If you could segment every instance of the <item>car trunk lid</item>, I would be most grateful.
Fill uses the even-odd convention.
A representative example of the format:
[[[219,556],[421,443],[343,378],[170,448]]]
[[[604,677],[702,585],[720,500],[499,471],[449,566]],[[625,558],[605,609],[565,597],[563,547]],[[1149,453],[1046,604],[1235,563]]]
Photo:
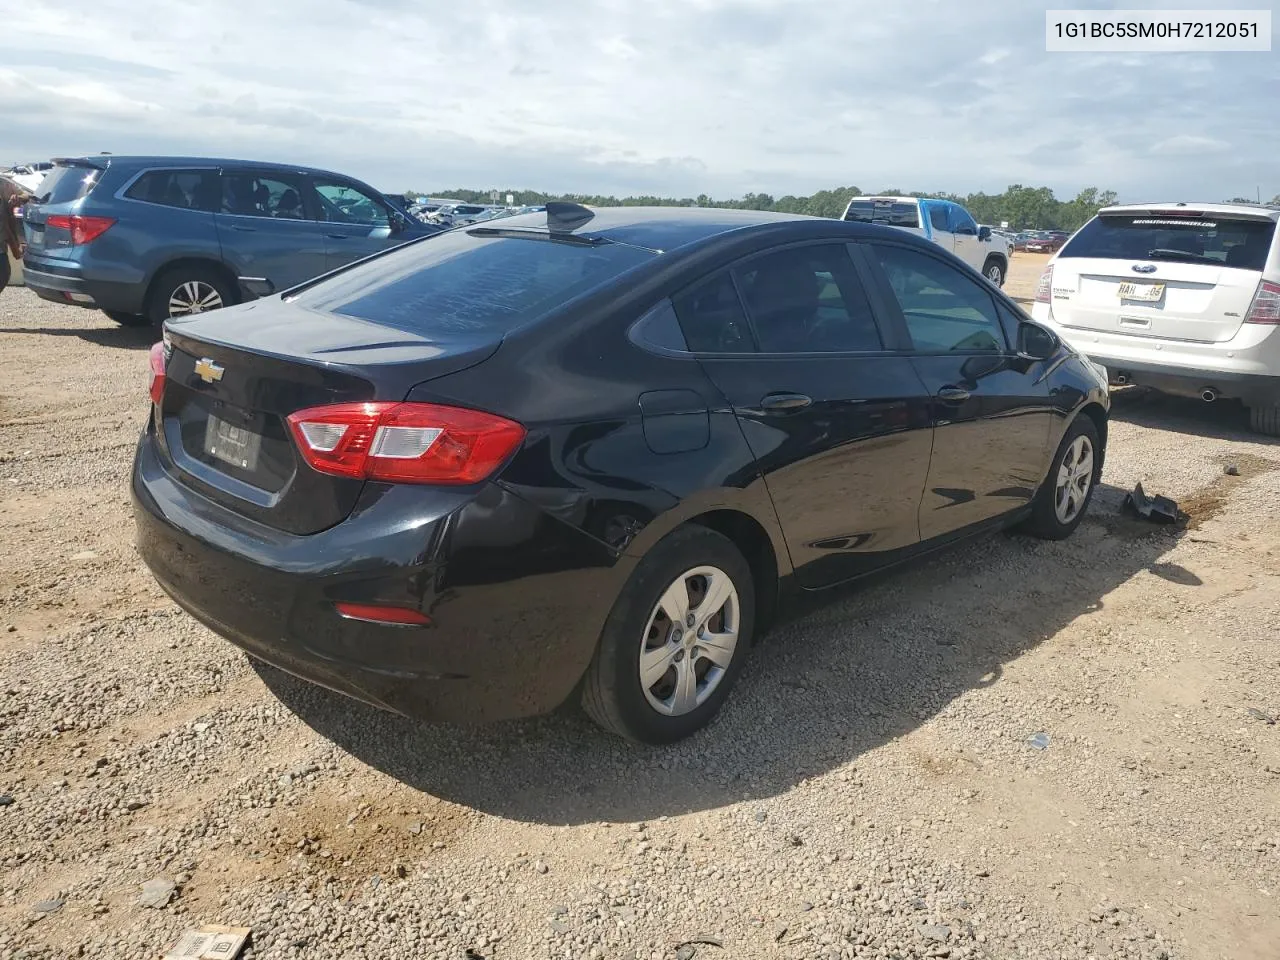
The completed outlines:
[[[1234,337],[1247,314],[1269,252],[1276,223],[1264,214],[1248,216],[1181,210],[1177,212],[1129,210],[1118,214],[1102,214],[1089,223],[1066,245],[1053,264],[1051,303],[1054,320],[1063,327],[1194,342],[1224,342]]]
[[[170,350],[157,420],[160,455],[178,479],[210,499],[266,525],[295,534],[315,533],[342,521],[355,506],[365,480],[320,473],[306,465],[288,428],[287,417],[298,410],[331,404],[403,399],[413,385],[478,364],[497,349],[501,338],[455,335],[447,340],[388,327],[340,314],[316,312],[272,298],[168,324],[165,331]]]

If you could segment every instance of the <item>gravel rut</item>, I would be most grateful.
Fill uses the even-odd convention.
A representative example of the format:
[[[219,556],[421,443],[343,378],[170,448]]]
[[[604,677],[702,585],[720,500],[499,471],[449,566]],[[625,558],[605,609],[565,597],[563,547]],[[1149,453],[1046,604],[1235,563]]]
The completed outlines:
[[[133,549],[126,481],[134,443],[146,415],[146,335],[13,288],[0,293],[0,958],[156,958],[182,930],[207,922],[252,926],[254,958],[772,958],[927,957],[1277,960],[1280,946],[1280,446],[1246,433],[1238,409],[1118,395],[1103,486],[1074,538],[1054,545],[1011,535],[979,540],[859,586],[780,626],[755,653],[723,716],[704,733],[670,749],[642,749],[609,739],[570,708],[539,720],[471,730],[429,726],[382,714],[255,663],[181,613],[154,584]],[[1176,532],[1123,517],[1120,500],[1135,481],[1181,500],[1193,519]],[[174,883],[173,899],[158,909],[138,904],[141,884],[158,877]],[[1031,288],[1042,260],[1018,255],[1010,289]]]

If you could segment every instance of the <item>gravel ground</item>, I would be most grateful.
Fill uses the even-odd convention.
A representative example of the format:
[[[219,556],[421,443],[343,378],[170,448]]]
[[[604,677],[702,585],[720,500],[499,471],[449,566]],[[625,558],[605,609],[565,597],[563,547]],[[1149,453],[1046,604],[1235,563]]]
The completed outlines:
[[[12,288],[0,294],[0,958],[156,958],[181,931],[206,922],[252,926],[255,958],[797,958],[1280,958],[1280,724],[1276,623],[1280,622],[1280,446],[1245,433],[1239,409],[1119,396],[1104,482],[1087,523],[1061,545],[1006,535],[973,543],[855,589],[777,630],[755,654],[721,719],[701,735],[670,749],[638,749],[603,735],[572,710],[534,721],[473,730],[426,726],[379,713],[256,664],[179,612],[154,585],[133,550],[126,481],[135,437],[145,417],[146,335]],[[1122,492],[1138,481],[1181,500],[1193,519],[1181,534],[1121,517]],[[1011,289],[1033,286],[1041,258],[1017,256]]]

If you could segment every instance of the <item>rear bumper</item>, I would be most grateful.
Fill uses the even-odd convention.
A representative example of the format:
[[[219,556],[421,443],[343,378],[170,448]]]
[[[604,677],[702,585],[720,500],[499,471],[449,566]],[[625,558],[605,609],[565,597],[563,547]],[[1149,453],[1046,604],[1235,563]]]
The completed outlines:
[[[1206,388],[1214,389],[1219,397],[1239,399],[1251,405],[1280,403],[1280,327],[1260,324],[1243,324],[1231,340],[1213,343],[1172,340],[1065,327],[1055,322],[1047,304],[1035,303],[1032,313],[1033,318],[1051,328],[1076,349],[1107,368],[1112,381],[1139,384],[1173,394],[1199,398]]]
[[[135,458],[132,489],[139,552],[163,588],[191,615],[250,654],[299,677],[382,708],[413,717],[461,723],[485,722],[544,713],[563,703],[584,672],[630,560],[493,484],[470,499],[451,494],[442,510],[438,491],[422,487],[372,485],[347,520],[321,533],[296,537],[247,521],[193,492],[167,473],[157,459],[149,433],[144,433]],[[332,606],[339,601],[410,605],[432,617],[430,626],[392,626],[345,619]]]
[[[41,298],[56,302],[89,308],[141,314],[144,310],[145,288],[139,284],[87,278],[83,275],[79,264],[69,261],[57,261],[28,255],[23,262],[26,285]]]

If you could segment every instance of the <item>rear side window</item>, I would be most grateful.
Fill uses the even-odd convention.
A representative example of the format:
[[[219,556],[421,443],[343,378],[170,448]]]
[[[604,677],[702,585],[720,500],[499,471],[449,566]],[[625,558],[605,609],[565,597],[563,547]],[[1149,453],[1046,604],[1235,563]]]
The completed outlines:
[[[822,244],[785,249],[750,260],[739,272],[744,299],[762,352],[777,353],[864,351],[880,350],[882,346],[871,308],[851,258],[844,244]]]
[[[210,211],[215,208],[216,185],[216,174],[212,171],[190,170],[158,170],[145,173],[132,184],[125,194],[130,199],[173,207]]]
[[[855,199],[849,204],[844,219],[850,221],[869,223],[884,223],[892,226],[916,228],[921,226],[916,202],[908,202],[881,200],[861,200]]]
[[[1064,247],[1058,257],[1072,257],[1210,264],[1260,271],[1264,268],[1276,229],[1275,220],[1243,219],[1207,213],[1200,217],[1179,215],[1175,217],[1143,213],[1134,214],[1098,216],[1085,225]]]
[[[38,188],[39,192],[35,199],[35,203],[46,204],[71,203],[88,195],[97,183],[102,171],[96,167],[85,165],[57,165],[45,175]]]
[[[504,334],[541,317],[567,301],[592,290],[656,256],[652,251],[615,243],[585,244],[539,239],[474,236],[464,231],[441,233],[345,271],[298,294],[294,301],[303,307],[365,319],[412,332],[431,335]]]
[[[930,223],[933,229],[944,232],[950,232],[950,228],[946,209],[940,205],[934,204],[928,205],[928,212]]]
[[[673,299],[674,308],[690,350],[699,353],[748,353],[756,350],[751,330],[731,276],[728,272],[722,272]]]

